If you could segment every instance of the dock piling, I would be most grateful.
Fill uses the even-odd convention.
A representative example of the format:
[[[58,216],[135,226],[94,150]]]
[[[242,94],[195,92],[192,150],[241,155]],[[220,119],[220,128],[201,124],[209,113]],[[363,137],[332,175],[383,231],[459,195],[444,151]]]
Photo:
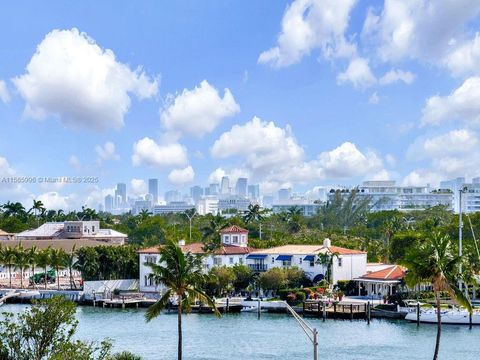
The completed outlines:
[[[261,313],[261,304],[260,299],[258,299],[257,306],[258,319],[260,319]]]
[[[417,327],[420,326],[420,304],[421,303],[417,302]]]
[[[371,314],[371,305],[369,300],[367,304],[367,309],[366,313],[367,317],[367,322],[368,326],[370,324]]]
[[[323,315],[322,313],[323,321],[325,322],[327,314],[326,313],[326,303],[324,302],[322,302],[322,311]]]

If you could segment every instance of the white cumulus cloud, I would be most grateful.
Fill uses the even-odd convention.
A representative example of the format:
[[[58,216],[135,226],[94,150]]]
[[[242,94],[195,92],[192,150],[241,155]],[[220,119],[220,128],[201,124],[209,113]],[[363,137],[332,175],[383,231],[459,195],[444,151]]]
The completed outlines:
[[[166,130],[174,133],[187,134],[199,137],[214,130],[220,124],[223,119],[233,116],[241,110],[229,89],[225,89],[222,98],[217,89],[212,86],[204,79],[200,85],[191,90],[185,88],[182,93],[172,99],[161,113],[161,123]]]
[[[5,81],[1,80],[0,81],[0,101],[2,101],[4,103],[8,103],[10,100],[10,94],[6,85]]]
[[[102,161],[111,160],[119,160],[120,156],[116,153],[116,148],[114,143],[109,141],[110,142],[106,142],[103,146],[97,145],[95,148],[98,157],[97,160],[101,163]]]
[[[356,51],[356,46],[348,41],[345,36],[350,17],[350,13],[356,3],[356,0],[295,0],[287,8],[283,16],[281,27],[281,32],[278,37],[276,46],[260,54],[258,62],[271,65],[275,67],[284,67],[298,62],[306,55],[318,48],[325,58],[340,57],[351,57]]]
[[[131,191],[134,195],[139,196],[141,196],[147,193],[147,187],[146,183],[143,179],[139,179],[133,178],[132,180],[131,178],[130,185]]]
[[[192,182],[194,178],[194,171],[192,167],[190,166],[185,167],[187,168],[179,169],[174,169],[169,173],[168,178],[171,183],[175,185],[184,185],[184,184]]]
[[[129,109],[131,101],[130,94],[134,94],[141,99],[152,97],[158,90],[158,80],[149,78],[141,68],[132,71],[128,66],[117,61],[113,52],[108,49],[103,49],[89,36],[74,28],[70,30],[52,30],[37,47],[36,51],[26,68],[25,74],[12,80],[20,94],[26,100],[25,116],[37,119],[43,119],[49,116],[56,116],[66,127],[94,129],[121,128],[124,123],[124,116]]]
[[[347,82],[353,83],[353,87],[362,89],[374,85],[377,81],[371,70],[367,59],[358,57],[351,60],[346,70],[343,72],[337,75],[337,82],[341,84]]]
[[[134,166],[139,166],[143,164],[150,166],[157,167],[180,166],[187,164],[187,151],[185,147],[177,143],[171,143],[163,145],[156,143],[153,139],[146,137],[134,143],[133,148],[132,162]]]
[[[448,120],[460,119],[469,122],[477,123],[480,119],[480,77],[472,77],[465,80],[463,84],[449,95],[445,96],[434,95],[428,99],[424,108],[421,121],[423,125],[432,124],[438,124]]]
[[[477,32],[474,38],[464,42],[447,55],[444,61],[445,65],[451,72],[454,76],[473,75],[480,75],[480,33]]]
[[[382,76],[379,80],[380,85],[386,85],[402,81],[403,82],[408,85],[412,83],[415,79],[415,74],[412,73],[408,71],[405,71],[396,69],[392,69]]]

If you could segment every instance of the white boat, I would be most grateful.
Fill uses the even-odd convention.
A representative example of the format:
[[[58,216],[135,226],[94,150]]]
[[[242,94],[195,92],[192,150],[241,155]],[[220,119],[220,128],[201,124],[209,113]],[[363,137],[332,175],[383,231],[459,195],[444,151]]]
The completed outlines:
[[[457,324],[470,325],[470,317],[468,312],[465,310],[448,309],[450,310],[443,310],[440,312],[441,316],[441,324]],[[420,313],[420,322],[425,323],[437,323],[437,312],[435,308],[431,310],[422,310]],[[473,312],[472,317],[472,324],[476,325],[480,325],[480,312]],[[410,312],[406,315],[405,319],[409,321],[416,322],[417,320],[417,312]]]
[[[258,311],[258,307],[256,306],[244,306],[241,310],[241,312],[256,312]]]
[[[35,290],[23,290],[16,293],[18,294],[17,297],[20,298],[27,298],[29,299],[38,296],[40,296],[40,292]]]

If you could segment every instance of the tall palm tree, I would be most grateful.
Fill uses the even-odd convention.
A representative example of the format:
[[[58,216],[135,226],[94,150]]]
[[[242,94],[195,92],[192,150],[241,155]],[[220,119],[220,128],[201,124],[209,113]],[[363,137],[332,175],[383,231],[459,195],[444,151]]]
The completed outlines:
[[[146,209],[142,209],[138,214],[138,216],[140,220],[140,222],[146,220],[149,216],[153,215],[151,214],[153,213]]]
[[[28,269],[30,265],[27,251],[20,245],[15,248],[14,249],[14,259],[15,263],[14,265],[16,269],[20,270],[20,286],[23,290],[23,279],[25,270],[29,270]]]
[[[40,200],[35,200],[34,198],[33,203],[33,205],[29,211],[28,211],[29,213],[33,210],[35,217],[37,220],[37,227],[39,224],[39,213],[41,213],[45,211],[45,208],[43,202]]]
[[[11,203],[13,202],[8,201],[7,203],[3,205],[4,212],[4,216],[7,217],[13,216],[11,217],[17,216],[24,217],[26,214],[25,209],[21,203],[19,202]]]
[[[50,264],[50,247],[47,248],[42,250],[37,253],[37,255],[36,262],[39,267],[43,268],[44,272],[44,283],[45,289],[47,289],[48,279],[47,269]]]
[[[457,286],[457,281],[468,274],[459,274],[459,266],[463,260],[455,253],[452,241],[448,235],[443,235],[438,232],[434,232],[431,237],[427,238],[417,246],[408,250],[402,264],[406,266],[408,270],[405,280],[409,286],[413,286],[423,283],[430,283],[433,287],[436,299],[437,313],[437,330],[435,350],[433,359],[436,360],[438,356],[440,342],[441,330],[440,291],[447,291],[456,302],[463,306],[472,314],[472,306],[470,301]],[[466,265],[464,268],[469,269]]]
[[[261,223],[264,218],[265,210],[262,210],[258,204],[249,204],[248,209],[245,213],[244,218],[244,220],[247,224],[252,223],[257,223],[259,226],[259,235],[260,241],[262,238]]]
[[[189,253],[184,254],[176,242],[168,241],[166,245],[160,249],[160,260],[158,264],[150,263],[145,263],[152,268],[152,278],[156,283],[165,285],[166,290],[162,297],[147,310],[146,315],[146,321],[148,322],[157,317],[166,306],[173,295],[176,295],[178,299],[178,308],[177,312],[178,322],[178,360],[182,360],[182,310],[188,312],[191,308],[192,303],[197,299],[204,303],[206,303],[214,309],[216,315],[220,316],[214,302],[202,289],[210,277],[202,272],[202,258],[196,255]]]
[[[16,256],[15,249],[14,249],[8,246],[4,247],[0,247],[0,262],[5,266],[8,268],[9,278],[9,287],[12,288],[12,269],[15,265],[15,254]]]
[[[71,289],[75,288],[76,290],[76,286],[73,275],[73,269],[76,268],[77,260],[75,250],[76,252],[76,246],[75,244],[70,252],[65,254],[65,266],[68,270],[69,272],[70,286]]]
[[[66,259],[67,255],[65,251],[63,249],[59,248],[60,249],[51,248],[50,251],[50,261],[49,265],[53,268],[54,268],[56,272],[57,284],[57,289],[60,290],[60,278],[59,271],[66,268]]]
[[[336,252],[331,253],[333,252],[328,251],[328,252],[318,254],[318,258],[316,262],[317,264],[322,265],[325,269],[325,279],[329,284],[333,283],[332,279],[333,269],[333,264],[334,258],[338,258],[340,253]]]
[[[31,277],[33,280],[35,273],[35,268],[37,264],[37,248],[36,246],[32,246],[26,250],[27,254],[28,261],[31,271]]]

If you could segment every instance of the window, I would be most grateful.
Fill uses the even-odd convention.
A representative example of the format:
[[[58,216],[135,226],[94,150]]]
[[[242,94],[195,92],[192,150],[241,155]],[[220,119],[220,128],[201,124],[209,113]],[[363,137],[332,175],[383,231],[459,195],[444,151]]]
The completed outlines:
[[[239,264],[243,264],[243,258],[239,258]]]
[[[272,264],[274,264],[275,260],[273,256],[272,257]]]
[[[239,243],[238,238],[239,237],[235,235],[231,238],[233,239],[232,242],[233,244],[237,244]]]
[[[234,264],[234,258],[232,257],[229,258],[229,263],[232,264]]]
[[[313,260],[311,261],[310,262],[310,267],[314,267],[314,265],[315,265]]]
[[[282,263],[283,267],[287,267],[291,266],[291,260],[283,260]]]
[[[156,263],[156,256],[146,256],[145,258],[145,262],[148,263]]]
[[[144,285],[147,286],[148,286],[148,277],[146,274],[144,277]]]
[[[214,265],[217,266],[221,266],[222,264],[222,259],[219,257],[214,257]]]
[[[338,260],[338,267],[342,267],[342,258],[339,257]]]
[[[299,264],[302,264],[303,262],[303,260],[300,256],[299,260]]]
[[[229,242],[230,244],[230,239],[228,235],[225,235],[224,238],[224,243],[228,244]]]

